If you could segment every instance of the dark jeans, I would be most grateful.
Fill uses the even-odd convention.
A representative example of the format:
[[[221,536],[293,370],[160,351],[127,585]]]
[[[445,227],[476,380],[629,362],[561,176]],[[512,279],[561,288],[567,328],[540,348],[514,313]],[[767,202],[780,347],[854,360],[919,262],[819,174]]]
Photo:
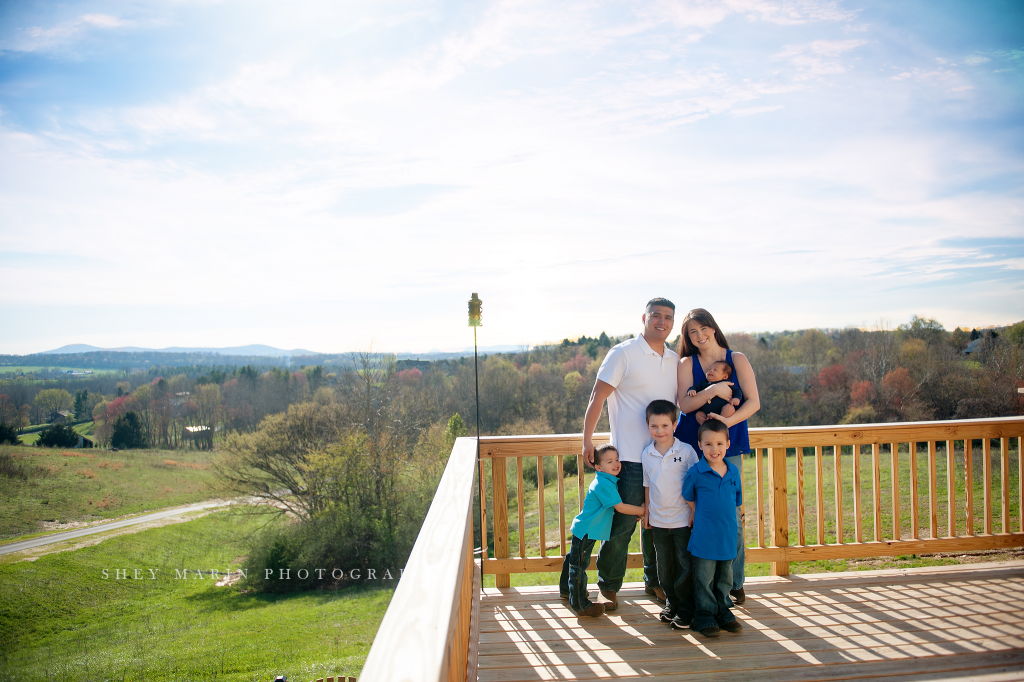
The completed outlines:
[[[628,547],[634,531],[637,526],[636,516],[622,514],[615,510],[609,539],[603,542],[598,554],[597,563],[599,589],[617,592],[621,588],[626,569]],[[638,462],[622,462],[618,480],[618,492],[623,502],[638,506],[644,504],[645,499],[642,464]],[[641,529],[641,543],[644,567],[644,583],[651,587],[660,587],[658,576],[653,536],[650,530]]]
[[[586,571],[589,565],[595,541],[586,536],[581,540],[573,534],[569,553],[564,557],[560,581],[560,594],[568,594],[570,607],[577,613],[586,610],[591,604],[588,597]]]
[[[732,589],[737,590],[742,589],[745,579],[745,542],[743,518],[741,514],[741,507],[736,507],[738,531],[737,555],[732,564]]]
[[[695,609],[693,594],[693,580],[691,572],[691,556],[687,549],[691,529],[687,527],[668,529],[655,527],[651,529],[656,550],[658,573],[662,587],[666,594],[667,605],[673,614],[681,616],[688,623],[692,621]]]
[[[721,626],[736,619],[731,610],[732,602],[728,593],[733,583],[732,572],[733,560],[723,560],[719,561],[704,559],[693,556],[691,560],[694,586],[695,615],[691,625],[692,629],[698,631],[711,626]]]

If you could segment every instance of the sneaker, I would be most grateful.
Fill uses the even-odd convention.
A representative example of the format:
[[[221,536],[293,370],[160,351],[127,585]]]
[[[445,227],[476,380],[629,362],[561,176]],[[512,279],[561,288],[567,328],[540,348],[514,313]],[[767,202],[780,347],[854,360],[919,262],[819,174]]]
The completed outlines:
[[[689,630],[692,619],[681,614],[677,614],[671,622],[671,627],[675,629]]]
[[[701,634],[709,638],[714,638],[719,636],[721,629],[717,626],[710,626],[700,630]]]
[[[604,614],[606,610],[604,603],[591,603],[591,605],[586,609],[576,615],[581,616],[598,617]]]
[[[609,601],[602,605],[605,612],[606,611],[614,611],[618,605],[616,592],[609,590],[600,590],[600,594]]]
[[[669,606],[664,607],[659,614],[660,621],[664,623],[671,623],[676,616],[675,611]]]
[[[743,630],[743,626],[739,620],[734,620],[722,625],[721,628],[729,632],[733,633],[737,633]]]
[[[730,595],[735,605],[742,605],[745,601],[745,595],[744,590],[745,589],[741,588],[736,590],[730,590]]]

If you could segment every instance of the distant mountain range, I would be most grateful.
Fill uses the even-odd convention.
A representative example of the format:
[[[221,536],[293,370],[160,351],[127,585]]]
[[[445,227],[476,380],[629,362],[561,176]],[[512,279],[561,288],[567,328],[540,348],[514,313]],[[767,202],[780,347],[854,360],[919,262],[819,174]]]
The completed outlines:
[[[261,344],[225,348],[171,347],[160,349],[133,347],[102,348],[86,344],[70,344],[57,349],[36,353],[32,355],[50,355],[86,353],[102,351],[125,352],[200,353],[211,354],[268,357],[283,357],[323,355],[317,352],[301,349],[285,350]]]

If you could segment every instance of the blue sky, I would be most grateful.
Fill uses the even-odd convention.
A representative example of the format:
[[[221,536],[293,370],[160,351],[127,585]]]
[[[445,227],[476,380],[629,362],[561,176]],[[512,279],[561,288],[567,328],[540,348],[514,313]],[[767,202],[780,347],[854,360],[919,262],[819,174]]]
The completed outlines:
[[[810,0],[591,2],[174,2],[13,2],[0,4],[0,244],[0,352],[27,353],[74,342],[106,346],[226,346],[256,343],[338,352],[367,346],[404,351],[466,346],[466,299],[476,290],[484,301],[483,345],[537,343],[571,335],[636,332],[645,300],[666,295],[682,309],[705,306],[730,331],[897,324],[916,314],[938,318],[947,328],[1011,323],[1024,318],[1024,8],[1015,2],[821,2]]]

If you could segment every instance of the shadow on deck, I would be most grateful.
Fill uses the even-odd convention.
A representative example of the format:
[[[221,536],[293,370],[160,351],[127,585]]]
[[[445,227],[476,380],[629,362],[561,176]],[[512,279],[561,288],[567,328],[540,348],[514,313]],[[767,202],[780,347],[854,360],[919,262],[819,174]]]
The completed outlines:
[[[620,593],[620,609],[597,619],[575,617],[558,595],[557,586],[482,589],[480,600],[478,679],[484,682],[511,682],[523,680],[632,679],[660,676],[666,679],[800,681],[863,678],[914,680],[934,679],[999,681],[1024,679],[1024,561],[927,568],[752,578],[747,582],[747,602],[734,610],[744,626],[744,632],[708,639],[694,632],[674,630],[658,620],[659,605],[644,593],[642,584],[627,584]]]

